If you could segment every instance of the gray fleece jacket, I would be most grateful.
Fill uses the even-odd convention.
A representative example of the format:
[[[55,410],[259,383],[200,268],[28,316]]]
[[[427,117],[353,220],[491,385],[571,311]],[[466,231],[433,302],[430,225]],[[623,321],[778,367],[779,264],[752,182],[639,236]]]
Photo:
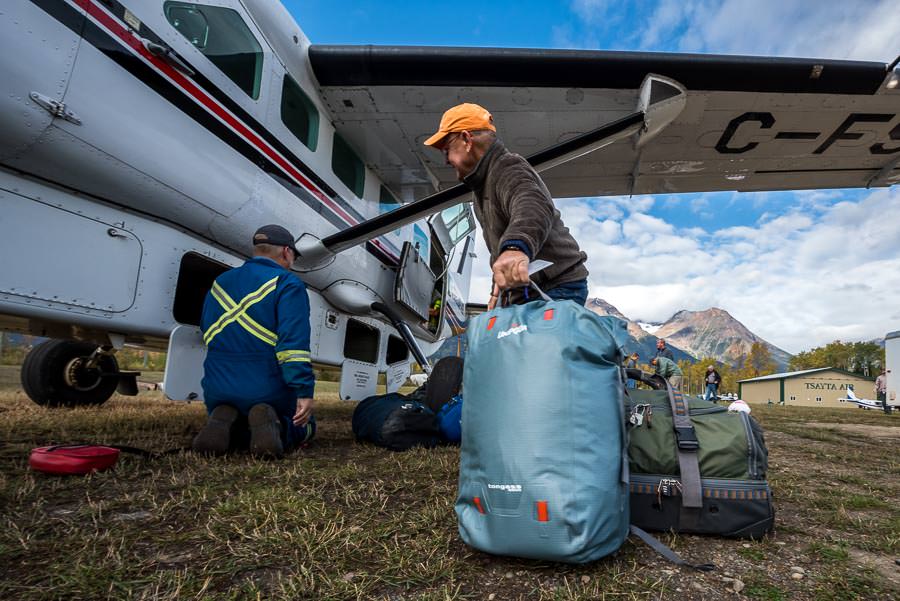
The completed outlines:
[[[474,212],[482,228],[492,266],[507,241],[520,240],[529,247],[531,260],[542,259],[554,263],[533,277],[534,282],[545,291],[565,283],[578,281],[587,278],[586,257],[564,224],[547,188],[537,173],[523,157],[507,150],[498,138],[487,151],[473,170],[463,181],[475,192]]]

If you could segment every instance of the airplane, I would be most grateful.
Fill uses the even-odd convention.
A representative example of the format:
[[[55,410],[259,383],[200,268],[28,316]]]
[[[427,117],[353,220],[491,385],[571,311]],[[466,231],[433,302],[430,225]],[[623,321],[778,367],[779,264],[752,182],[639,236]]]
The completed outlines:
[[[310,290],[313,362],[341,368],[340,398],[358,399],[373,393],[380,373],[396,391],[416,361],[429,373],[428,353],[462,327],[474,253],[472,197],[439,153],[422,146],[447,108],[465,100],[487,106],[507,147],[530,160],[555,198],[728,190],[746,191],[890,186],[900,181],[900,76],[896,60],[889,64],[858,61],[570,50],[312,45],[288,11],[276,0],[10,0],[0,15],[0,132],[0,253],[0,329],[53,338],[29,352],[22,370],[23,388],[31,399],[43,405],[101,404],[115,391],[136,394],[136,374],[119,370],[114,353],[125,346],[168,351],[163,390],[171,399],[200,399],[204,347],[198,325],[203,300],[215,277],[249,257],[251,232],[264,223],[281,223],[297,234],[301,255],[292,267]],[[439,317],[428,318],[439,300]]]
[[[854,392],[852,386],[848,385],[847,392],[847,396],[837,400],[844,402],[851,402],[856,404],[859,408],[868,410],[871,409],[883,410],[884,407],[881,401],[862,398],[857,397]],[[888,403],[889,410],[900,410],[900,404],[894,403]]]

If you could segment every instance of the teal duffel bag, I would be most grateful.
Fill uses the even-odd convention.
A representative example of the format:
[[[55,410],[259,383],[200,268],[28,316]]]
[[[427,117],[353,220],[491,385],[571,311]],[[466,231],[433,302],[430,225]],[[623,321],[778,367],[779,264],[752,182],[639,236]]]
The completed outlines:
[[[623,451],[625,445],[623,391],[620,369],[622,348],[627,336],[625,323],[617,318],[597,315],[571,301],[538,301],[494,310],[474,318],[467,329],[469,347],[464,366],[461,452],[458,496],[455,508],[463,541],[474,548],[494,554],[576,563],[592,561],[617,550],[629,532],[627,472]]]
[[[742,538],[760,538],[774,527],[774,509],[771,491],[766,480],[768,456],[762,429],[753,417],[744,412],[729,412],[724,406],[695,398],[685,398],[660,378],[634,370],[627,370],[627,376],[658,388],[654,390],[630,389],[626,404],[631,417],[628,451],[630,469],[631,523],[646,530],[661,530]]]

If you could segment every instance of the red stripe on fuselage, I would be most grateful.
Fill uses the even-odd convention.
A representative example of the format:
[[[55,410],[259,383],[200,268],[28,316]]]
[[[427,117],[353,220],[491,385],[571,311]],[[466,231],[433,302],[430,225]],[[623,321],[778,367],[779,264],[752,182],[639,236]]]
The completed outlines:
[[[125,27],[114,17],[90,0],[71,0],[148,62],[164,74],[212,113],[255,146],[287,174],[310,192],[349,225],[356,225],[358,221],[312,183],[288,161],[249,128],[171,65],[148,51],[138,37]],[[376,239],[371,241],[389,256],[396,260],[399,258]]]

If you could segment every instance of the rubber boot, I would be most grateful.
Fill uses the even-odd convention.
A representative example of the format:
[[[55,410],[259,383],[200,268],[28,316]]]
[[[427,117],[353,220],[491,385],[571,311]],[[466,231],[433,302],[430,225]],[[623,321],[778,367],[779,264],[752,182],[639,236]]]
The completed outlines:
[[[239,414],[238,410],[234,407],[229,405],[219,405],[210,413],[206,423],[194,439],[192,445],[194,452],[219,455],[226,453],[229,449],[231,441],[231,433],[232,427]]]
[[[252,407],[248,415],[248,421],[251,435],[249,451],[252,455],[279,458],[283,456],[284,450],[281,435],[281,426],[278,416],[273,407],[267,404],[257,404]]]

